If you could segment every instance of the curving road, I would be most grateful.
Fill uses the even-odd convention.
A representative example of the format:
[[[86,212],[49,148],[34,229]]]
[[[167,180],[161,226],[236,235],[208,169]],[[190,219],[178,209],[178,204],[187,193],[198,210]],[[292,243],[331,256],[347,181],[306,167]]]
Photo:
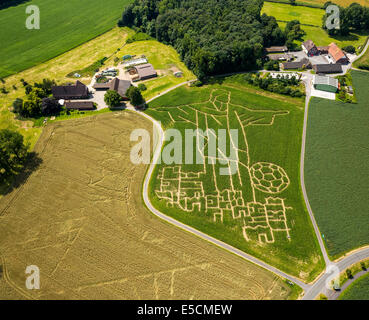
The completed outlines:
[[[144,202],[148,209],[155,215],[161,219],[216,245],[267,270],[300,286],[304,291],[303,300],[314,300],[321,292],[332,297],[332,290],[327,289],[326,283],[331,279],[332,274],[329,270],[333,266],[337,267],[341,272],[350,266],[364,259],[369,258],[369,247],[361,248],[346,256],[338,262],[334,263],[330,260],[309,202],[304,181],[304,163],[306,143],[306,138],[308,115],[308,110],[310,98],[311,83],[312,75],[306,73],[304,81],[306,85],[306,101],[302,141],[302,146],[300,164],[300,170],[301,184],[303,195],[315,233],[317,237],[327,268],[324,273],[317,278],[313,284],[307,284],[298,279],[234,247],[180,222],[158,211],[152,204],[149,197],[149,185],[151,177],[157,162],[160,156],[164,141],[164,132],[160,123],[145,113],[138,111],[133,106],[127,106],[129,110],[136,112],[153,122],[156,132],[160,137],[157,142],[154,153],[153,160],[150,165],[145,178],[143,188],[143,196]],[[194,81],[192,80],[177,85],[150,99],[148,103],[161,96],[179,87]],[[369,40],[365,48],[359,57],[362,56],[369,47]]]

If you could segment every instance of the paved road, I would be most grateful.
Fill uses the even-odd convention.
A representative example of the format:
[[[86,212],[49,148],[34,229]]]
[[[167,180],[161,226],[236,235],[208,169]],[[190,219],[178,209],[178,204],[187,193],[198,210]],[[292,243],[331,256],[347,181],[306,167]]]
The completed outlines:
[[[322,238],[310,205],[308,199],[304,182],[304,159],[306,143],[306,137],[308,113],[308,108],[311,89],[310,85],[312,77],[311,73],[304,73],[306,86],[306,101],[304,122],[302,148],[300,164],[301,186],[308,211],[325,261],[328,267],[325,272],[315,280],[313,284],[307,284],[296,278],[272,266],[267,264],[260,260],[223,242],[165,215],[159,211],[151,204],[149,196],[149,183],[158,158],[159,159],[164,142],[164,132],[159,122],[144,113],[135,110],[132,106],[127,108],[139,113],[146,118],[153,122],[156,130],[160,137],[155,149],[153,159],[145,178],[143,188],[143,196],[145,204],[150,211],[158,217],[182,229],[195,235],[243,258],[292,282],[304,289],[303,300],[312,300],[321,293],[328,295],[332,294],[332,291],[327,289],[326,283],[332,275],[329,271],[329,266],[337,266],[339,271],[343,271],[348,267],[364,259],[369,258],[369,247],[359,249],[345,257],[336,263],[332,263],[329,258]],[[185,82],[165,91],[159,95],[147,101],[150,102],[159,97],[189,82]],[[366,46],[366,50],[369,48],[369,42]]]
[[[302,145],[300,163],[300,176],[301,186],[305,203],[312,223],[314,228],[315,233],[317,237],[321,251],[323,255],[326,265],[330,264],[330,260],[327,252],[320,232],[317,224],[312,210],[309,202],[305,186],[304,177],[304,165],[306,145],[306,138],[308,118],[308,112],[309,104],[311,96],[311,85],[312,75],[309,73],[304,73],[303,78],[305,83],[306,91],[306,100],[305,109],[303,130],[302,139]]]

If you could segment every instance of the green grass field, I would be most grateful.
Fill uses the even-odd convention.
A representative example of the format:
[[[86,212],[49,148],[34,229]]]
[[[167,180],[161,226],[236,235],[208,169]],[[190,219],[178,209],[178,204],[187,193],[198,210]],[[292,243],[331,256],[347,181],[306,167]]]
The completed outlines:
[[[324,10],[317,8],[313,8],[301,6],[295,6],[279,3],[265,2],[261,12],[275,17],[279,21],[284,21],[299,20],[303,24],[307,25],[311,25],[321,27],[322,23],[322,18],[324,14]]]
[[[357,280],[353,283],[340,295],[339,300],[369,300],[369,274],[366,274]]]
[[[334,42],[340,47],[344,47],[348,45],[352,45],[357,48],[364,44],[369,34],[369,32],[364,32],[360,34],[356,34],[352,33],[347,36],[342,36],[330,37],[322,28],[322,18],[324,14],[324,10],[316,8],[312,8],[301,6],[295,6],[279,3],[265,2],[262,12],[275,17],[278,21],[279,26],[284,29],[288,21],[295,20],[299,20],[303,24],[302,29],[307,33],[302,40],[313,40],[317,46],[326,46],[333,42]],[[303,41],[296,41],[296,43],[300,45]]]
[[[337,257],[346,252],[361,246],[368,245],[369,233],[368,225],[369,213],[368,183],[369,161],[368,143],[369,139],[368,125],[369,121],[368,110],[368,101],[369,97],[367,86],[369,79],[369,73],[352,71],[352,76],[358,104],[346,104],[339,102],[313,98],[310,103],[305,166],[305,181],[310,203],[321,231],[324,236],[330,256]]]
[[[39,64],[63,53],[109,30],[115,26],[123,10],[124,6],[128,4],[131,0],[112,0],[106,1],[92,0],[88,1],[84,0],[70,0],[61,2],[56,0],[39,0],[37,1],[31,1],[15,7],[11,7],[0,11],[0,23],[2,27],[2,31],[0,37],[1,46],[0,53],[1,67],[0,65],[0,77],[4,77]],[[25,8],[31,4],[37,5],[40,9],[40,30],[28,30],[25,26],[26,17]]]
[[[178,129],[184,135],[185,129],[224,129],[229,140],[229,129],[238,129],[238,170],[234,175],[222,175],[218,169],[229,167],[224,164],[184,164],[180,165],[164,164],[157,166],[152,177],[150,188],[152,202],[162,212],[245,251],[287,272],[308,281],[313,280],[322,270],[324,264],[311,225],[300,190],[299,175],[299,159],[300,153],[304,103],[302,99],[295,99],[259,91],[244,84],[240,75],[226,80],[199,88],[181,87],[150,103],[147,113],[161,121],[164,127]],[[199,148],[201,156],[208,159],[208,138],[204,148]],[[229,142],[227,151],[237,148]],[[217,156],[224,160],[224,152],[219,151]],[[261,171],[270,183],[263,179],[259,180]],[[185,143],[178,149],[185,154]],[[274,179],[269,173],[274,173]]]

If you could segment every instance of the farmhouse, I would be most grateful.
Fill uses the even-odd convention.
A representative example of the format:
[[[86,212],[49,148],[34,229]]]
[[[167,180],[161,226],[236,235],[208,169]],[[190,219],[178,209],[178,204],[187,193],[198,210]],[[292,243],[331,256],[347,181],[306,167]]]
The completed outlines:
[[[288,62],[282,63],[282,69],[287,70],[298,70],[306,68],[307,69],[311,69],[311,65],[310,61],[306,58],[305,58],[300,61],[294,62]]]
[[[53,86],[52,89],[52,93],[55,99],[83,99],[88,98],[89,94],[88,88],[81,82],[76,80],[76,84],[72,85],[58,86]]]
[[[65,108],[68,110],[94,110],[95,108],[93,102],[87,101],[69,101],[65,102]]]
[[[339,83],[337,79],[331,77],[325,76],[321,76],[315,75],[313,79],[313,85],[315,89],[323,91],[335,93],[338,91],[339,87]]]
[[[157,75],[157,73],[151,64],[147,63],[148,64],[137,65],[139,66],[134,67],[134,77],[131,79],[134,81],[144,80],[156,77]]]
[[[112,90],[118,92],[120,96],[124,99],[129,99],[126,95],[127,90],[131,87],[131,82],[127,80],[121,80],[117,78],[115,78],[109,82],[105,83],[95,83],[93,87],[96,90],[106,91],[107,90]]]
[[[283,53],[288,51],[288,48],[285,46],[271,46],[273,47],[265,48],[265,49],[267,53]]]
[[[349,63],[349,60],[345,53],[334,43],[331,43],[329,46],[328,53],[329,57],[336,63],[341,64],[345,64]]]
[[[312,40],[308,40],[302,43],[302,48],[305,53],[310,57],[310,56],[314,56],[319,54],[319,50],[318,49]]]
[[[343,73],[342,65],[338,64],[316,64],[318,65],[313,65],[313,69],[316,73],[329,74]]]

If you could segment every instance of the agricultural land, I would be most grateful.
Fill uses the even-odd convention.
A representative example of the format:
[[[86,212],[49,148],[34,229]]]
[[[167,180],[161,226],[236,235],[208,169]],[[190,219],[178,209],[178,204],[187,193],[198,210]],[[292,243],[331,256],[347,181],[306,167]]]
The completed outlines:
[[[142,128],[152,132],[152,123],[131,111],[125,111],[48,124],[44,130],[35,148],[40,158],[40,165],[21,187],[8,194],[0,200],[0,299],[7,299],[218,299],[278,299],[297,298],[300,291],[296,285],[292,287],[273,274],[168,224],[151,215],[142,203],[142,181],[146,172],[146,165],[132,165],[129,151],[134,143],[127,139],[134,128]],[[41,290],[32,291],[24,290],[24,269],[25,265],[38,265],[41,271]]]
[[[297,0],[295,4],[302,6],[320,7],[322,8],[327,1],[325,0]],[[369,0],[354,0],[356,1],[348,0],[334,0],[333,3],[341,6],[346,7],[355,2],[365,6],[369,6]],[[290,0],[274,0],[270,2],[278,2],[283,3],[290,4]]]
[[[209,138],[197,133],[196,140],[205,139],[204,147],[197,147],[201,158],[206,160],[204,164],[158,165],[152,176],[150,188],[152,202],[160,211],[263,260],[289,273],[310,282],[322,269],[324,264],[311,225],[300,190],[298,162],[300,155],[304,103],[302,99],[289,98],[256,90],[245,85],[241,76],[227,79],[221,83],[198,88],[181,87],[152,102],[146,112],[156,119],[161,121],[164,128],[178,128],[184,135],[185,129],[215,130],[212,134],[217,135],[219,129],[224,129],[232,145],[231,149],[239,150],[239,158],[235,159],[238,171],[233,175],[222,175],[219,170],[223,167],[218,160],[226,164],[230,163],[225,157],[225,151],[218,150],[217,159],[209,155]],[[238,146],[236,146],[229,129],[238,129]]]
[[[304,6],[294,6],[282,3],[265,2],[263,7],[262,12],[273,16],[277,19],[279,26],[284,29],[288,21],[295,20],[299,20],[302,25],[302,29],[307,33],[302,40],[311,40],[319,46],[326,46],[333,42],[335,42],[340,48],[350,45],[352,45],[357,48],[364,45],[369,34],[369,31],[365,33],[359,34],[351,33],[347,36],[338,36],[332,37],[328,35],[326,31],[322,29],[322,19],[325,12],[323,9],[306,7]],[[301,44],[302,41],[296,41],[297,44]]]
[[[113,28],[116,24],[124,7],[131,1],[127,0],[112,0],[108,1],[92,0],[88,1],[72,0],[62,2],[55,0],[38,0],[1,10],[0,13],[0,23],[3,27],[0,37],[0,42],[7,45],[1,47],[0,56],[1,63],[0,70],[0,77],[5,77],[39,64],[59,55]],[[41,23],[39,30],[30,30],[26,29],[25,24],[27,16],[25,12],[26,7],[35,4],[40,8]]]
[[[367,274],[357,280],[353,283],[340,295],[339,299],[342,300],[369,300],[369,274]]]
[[[332,257],[338,257],[344,253],[368,244],[369,234],[368,224],[369,214],[368,210],[369,204],[367,191],[367,178],[369,170],[369,154],[367,146],[369,139],[368,124],[369,120],[368,113],[368,94],[367,85],[369,81],[369,72],[351,71],[358,104],[347,104],[336,101],[330,101],[317,98],[313,98],[310,103],[307,136],[307,144],[305,156],[305,183],[310,203],[329,252]]]
[[[34,122],[30,120],[24,121],[17,120],[14,115],[10,110],[12,102],[17,98],[23,98],[25,95],[24,89],[20,81],[22,78],[31,83],[41,81],[45,78],[55,79],[57,83],[66,83],[74,82],[76,78],[67,77],[76,70],[87,68],[94,62],[106,57],[105,66],[115,66],[114,58],[117,57],[121,58],[125,52],[133,54],[137,52],[145,54],[154,67],[158,69],[161,74],[157,79],[145,81],[145,84],[148,88],[143,94],[146,99],[150,98],[154,95],[162,92],[169,87],[194,78],[193,74],[190,72],[180,60],[178,55],[172,47],[164,45],[155,40],[135,42],[125,46],[125,40],[135,32],[130,28],[116,28],[74,49],[46,62],[6,78],[4,85],[9,93],[6,94],[0,93],[0,129],[7,128],[21,132],[25,139],[32,149],[41,133],[42,129],[34,126]],[[173,66],[177,66],[185,75],[181,78],[176,78],[167,71]],[[86,84],[90,84],[92,77],[89,76],[78,79]]]

